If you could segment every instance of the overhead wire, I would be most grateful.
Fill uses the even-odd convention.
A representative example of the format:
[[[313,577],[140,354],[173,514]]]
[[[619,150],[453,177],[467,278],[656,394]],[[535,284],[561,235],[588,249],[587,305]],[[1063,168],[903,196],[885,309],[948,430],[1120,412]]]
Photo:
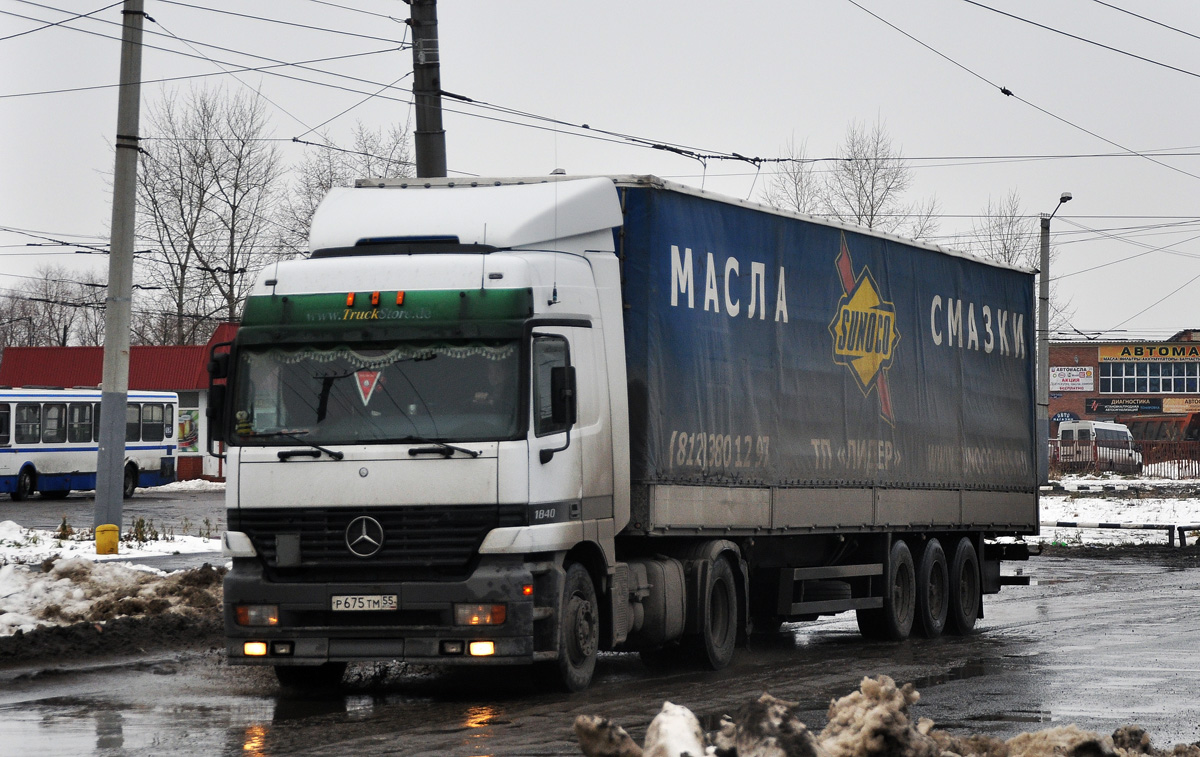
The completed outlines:
[[[54,22],[43,22],[43,26],[27,30],[6,36],[0,38],[0,43],[5,41],[37,32],[73,21],[81,18],[88,17],[122,4],[123,0],[119,0],[111,4],[86,13],[75,15],[69,18]]]
[[[1016,100],[1051,118],[1113,146],[1125,152],[1133,154],[1172,171],[1200,180],[1200,175],[1195,174],[1155,159],[1147,153],[1134,150],[1056,114],[1016,94],[1006,87],[996,84],[981,74],[943,53],[865,7],[855,0],[845,1],[907,38],[1003,94]],[[975,5],[980,5],[974,0],[962,0]]]

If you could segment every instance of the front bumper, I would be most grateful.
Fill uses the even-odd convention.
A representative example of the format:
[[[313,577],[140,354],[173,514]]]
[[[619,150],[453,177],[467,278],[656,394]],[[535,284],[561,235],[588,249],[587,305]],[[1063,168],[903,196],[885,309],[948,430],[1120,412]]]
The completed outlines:
[[[352,582],[273,582],[266,579],[261,563],[255,558],[237,558],[224,580],[224,613],[228,662],[236,665],[315,665],[333,661],[378,661],[395,660],[426,664],[501,664],[530,663],[545,656],[537,653],[554,636],[546,626],[553,623],[553,613],[534,605],[552,605],[560,590],[562,570],[533,567],[516,557],[485,556],[471,576],[459,581],[390,581],[381,576],[379,580]],[[507,616],[503,624],[482,626],[454,626],[453,604],[507,604]],[[334,612],[331,608],[334,595],[397,595],[398,607],[393,611]],[[279,623],[273,627],[237,625],[234,608],[240,604],[278,605]],[[471,656],[468,651],[471,641],[492,641],[495,653],[485,656]],[[244,652],[247,641],[265,642],[267,655],[249,656]],[[523,586],[534,585],[534,596],[523,595]]]

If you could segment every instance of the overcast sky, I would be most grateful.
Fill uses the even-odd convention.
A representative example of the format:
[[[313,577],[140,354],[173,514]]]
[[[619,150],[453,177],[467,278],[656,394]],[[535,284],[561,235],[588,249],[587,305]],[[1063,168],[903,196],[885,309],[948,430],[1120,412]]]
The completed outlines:
[[[1053,211],[1063,190],[1075,196],[1053,219],[1053,240],[1060,253],[1052,277],[1074,309],[1072,328],[1108,339],[1163,339],[1200,321],[1200,4],[1186,0],[1055,0],[904,0],[800,0],[734,3],[703,0],[612,2],[446,0],[439,6],[442,88],[477,101],[593,128],[591,133],[446,99],[444,120],[450,175],[542,175],[561,167],[571,174],[646,173],[756,201],[774,166],[689,158],[625,142],[596,140],[600,129],[705,152],[777,158],[790,138],[806,145],[809,158],[833,156],[850,122],[881,121],[914,170],[911,200],[938,199],[941,243],[971,229],[988,203],[1016,190],[1033,229],[1038,213]],[[27,247],[47,239],[107,245],[119,65],[120,3],[104,9],[105,0],[0,0],[0,294],[46,264],[106,270],[106,258],[76,254],[75,247]],[[258,89],[268,100],[273,133],[290,164],[312,148],[289,142],[323,123],[335,143],[347,147],[356,119],[373,126],[410,122],[411,52],[396,48],[407,37],[402,0],[207,0],[204,8],[163,0],[146,0],[143,108],[172,90],[203,86]],[[230,75],[220,69],[358,55],[295,68]]]

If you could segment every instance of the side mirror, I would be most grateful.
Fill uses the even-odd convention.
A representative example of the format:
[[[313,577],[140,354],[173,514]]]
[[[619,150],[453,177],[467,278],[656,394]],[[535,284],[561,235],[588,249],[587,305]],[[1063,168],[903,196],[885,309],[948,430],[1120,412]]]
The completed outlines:
[[[218,354],[212,354],[208,363],[207,370],[211,381],[225,379],[228,377],[230,353],[227,352]]]
[[[552,367],[550,376],[551,388],[551,410],[552,420],[556,425],[561,424],[568,427],[577,421],[576,380],[575,368],[572,366]]]
[[[217,450],[216,442],[225,440],[227,432],[226,421],[227,415],[225,406],[227,389],[226,384],[229,374],[231,342],[223,342],[213,346],[208,364],[209,382],[206,416],[208,429],[207,438],[207,448],[210,455],[223,459],[225,455]],[[217,352],[220,348],[225,348],[225,352]]]

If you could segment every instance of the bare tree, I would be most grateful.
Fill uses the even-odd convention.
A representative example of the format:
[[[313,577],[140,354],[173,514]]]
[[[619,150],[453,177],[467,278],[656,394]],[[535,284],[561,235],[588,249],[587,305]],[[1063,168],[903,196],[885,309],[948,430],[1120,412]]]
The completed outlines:
[[[906,196],[912,185],[912,171],[899,148],[894,145],[881,120],[869,127],[859,122],[850,122],[829,172],[815,173],[805,157],[805,145],[797,151],[792,140],[787,144],[786,155],[790,159],[768,184],[764,192],[764,200],[773,207],[811,214],[824,215],[840,222],[920,240],[930,238],[937,230],[938,204],[936,198],[909,203]]]
[[[1010,191],[1000,200],[989,199],[980,222],[974,223],[971,236],[962,240],[963,246],[977,255],[1013,266],[1038,270],[1041,266],[1040,231],[1038,219],[1022,212],[1020,194],[1015,189]],[[1052,331],[1068,328],[1074,310],[1069,299],[1064,301],[1059,295],[1057,283],[1052,280],[1050,284],[1050,303],[1049,324]],[[1049,253],[1052,272],[1059,252],[1052,246]]]
[[[355,127],[352,150],[316,149],[307,153],[295,168],[296,177],[282,208],[280,242],[281,250],[290,255],[302,254],[308,251],[308,235],[312,217],[318,205],[332,187],[350,186],[356,178],[395,178],[413,176],[414,170],[408,130],[401,126],[372,130],[358,122]]]
[[[152,243],[152,249],[140,261],[139,274],[142,280],[162,291],[152,302],[151,307],[165,310],[174,316],[172,325],[156,317],[157,326],[149,327],[144,316],[135,326],[134,332],[157,343],[188,344],[195,340],[195,313],[206,309],[211,286],[200,268],[201,249],[215,244],[217,225],[214,211],[215,169],[210,158],[209,142],[218,136],[219,97],[217,93],[200,90],[191,92],[182,103],[175,94],[166,94],[161,101],[150,107],[147,119],[149,133],[160,137],[150,142],[151,150],[143,156],[138,175],[138,228],[140,237]]]
[[[907,204],[904,197],[912,182],[911,170],[898,147],[894,146],[882,121],[877,119],[870,127],[856,121],[848,125],[843,144],[838,148],[837,159],[824,184],[824,210],[831,217],[842,222],[917,239],[928,238],[936,229],[937,202],[932,199],[923,204]]]
[[[188,343],[206,338],[216,323],[206,320],[217,312],[234,321],[258,271],[275,257],[273,223],[282,177],[281,160],[277,148],[269,142],[264,103],[257,95],[232,95],[219,90],[194,90],[182,97],[167,95],[149,114],[151,152],[142,162],[139,186],[140,235],[157,246],[138,271],[143,280],[162,289],[163,295],[146,300],[151,311],[167,310],[174,315],[173,328],[156,311],[143,316],[135,329],[142,338],[163,337],[165,342]]]
[[[252,286],[257,272],[278,255],[269,247],[275,236],[273,225],[282,171],[282,163],[278,150],[266,140],[267,125],[263,101],[255,97],[237,96],[226,99],[220,112],[221,136],[208,142],[214,173],[214,212],[218,227],[215,244],[202,249],[202,270],[206,271],[230,322],[239,318],[241,305]]]
[[[780,163],[777,171],[771,177],[764,188],[763,200],[773,208],[804,214],[818,213],[822,206],[821,186],[813,170],[813,163],[806,158],[806,142],[797,147],[793,136],[786,145],[783,156],[786,160]]]

